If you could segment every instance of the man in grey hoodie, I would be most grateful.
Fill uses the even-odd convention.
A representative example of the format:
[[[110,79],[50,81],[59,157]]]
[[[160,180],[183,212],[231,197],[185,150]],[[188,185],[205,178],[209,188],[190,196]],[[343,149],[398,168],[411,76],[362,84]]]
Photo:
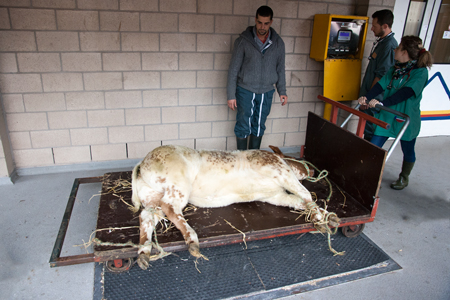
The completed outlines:
[[[285,45],[280,36],[270,27],[273,21],[273,10],[267,6],[262,6],[256,11],[255,25],[247,28],[235,42],[228,74],[227,92],[228,106],[233,110],[237,109],[235,132],[238,150],[246,150],[248,145],[248,149],[259,149],[265,128],[265,122],[270,112],[275,84],[283,106],[287,104],[285,69]]]

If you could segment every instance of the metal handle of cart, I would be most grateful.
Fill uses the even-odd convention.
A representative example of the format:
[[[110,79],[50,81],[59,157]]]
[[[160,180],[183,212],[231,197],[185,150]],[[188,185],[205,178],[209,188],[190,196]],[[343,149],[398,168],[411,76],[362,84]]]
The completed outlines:
[[[382,105],[376,104],[375,108],[391,113],[404,119],[405,119],[405,121],[399,133],[392,144],[388,151],[386,158],[386,162],[388,160],[392,153],[395,148],[399,142],[401,138],[405,132],[410,122],[410,119],[408,115],[402,113],[389,108]],[[341,127],[345,126],[350,119],[353,115],[354,114],[350,114],[347,118],[341,125]],[[360,104],[358,104],[355,108],[356,111],[360,106]]]

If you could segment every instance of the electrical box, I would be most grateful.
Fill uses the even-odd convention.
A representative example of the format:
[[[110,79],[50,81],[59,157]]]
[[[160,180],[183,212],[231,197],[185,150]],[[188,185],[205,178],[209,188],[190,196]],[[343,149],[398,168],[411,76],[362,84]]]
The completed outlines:
[[[329,58],[334,59],[338,58],[349,59],[362,59],[363,57],[368,22],[369,18],[361,16],[349,16],[326,14],[316,14],[314,20],[313,34],[312,39],[310,57],[318,61],[323,61]]]
[[[318,61],[324,61],[324,96],[337,101],[357,100],[361,81],[361,62],[363,57],[369,17],[363,16],[350,16],[326,14],[316,14],[314,18],[314,23],[312,40],[311,44],[310,57]],[[331,108],[331,104],[325,104],[324,118],[329,119]]]

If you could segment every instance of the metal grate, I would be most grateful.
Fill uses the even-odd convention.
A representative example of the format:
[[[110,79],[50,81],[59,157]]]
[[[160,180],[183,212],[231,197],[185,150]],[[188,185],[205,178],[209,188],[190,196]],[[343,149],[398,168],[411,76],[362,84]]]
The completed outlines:
[[[334,256],[328,249],[326,238],[319,234],[309,234],[288,236],[256,241],[247,243],[248,248],[244,250],[244,244],[239,244],[200,249],[209,261],[202,260],[197,264],[200,274],[195,267],[195,260],[187,251],[179,252],[152,263],[148,270],[141,270],[136,264],[129,272],[117,274],[106,271],[96,273],[96,295],[102,294],[98,289],[99,284],[103,293],[102,298],[110,300],[117,299],[222,299],[249,294],[270,297],[278,292],[277,296],[288,296],[290,289],[284,289],[280,295],[280,288],[357,270],[366,269],[386,261],[392,262],[388,256],[364,235],[353,238],[347,238],[338,233],[333,237],[332,246],[339,251],[346,251],[345,256]],[[382,271],[378,266],[376,274],[401,268],[396,263],[392,268]],[[353,280],[365,277],[363,273],[352,278],[344,277],[345,281]],[[335,277],[332,284],[339,283]],[[311,290],[303,286],[300,290]],[[313,283],[316,288],[324,287]],[[96,268],[103,268],[102,264]],[[371,272],[367,276],[375,274]]]

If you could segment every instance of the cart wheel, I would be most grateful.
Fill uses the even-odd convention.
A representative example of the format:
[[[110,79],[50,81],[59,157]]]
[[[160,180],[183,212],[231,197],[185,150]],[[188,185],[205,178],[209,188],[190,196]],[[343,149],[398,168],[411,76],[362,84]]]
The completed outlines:
[[[341,228],[343,235],[349,238],[353,238],[358,236],[361,234],[365,227],[365,224],[357,224],[359,225],[355,225],[345,226]]]
[[[133,258],[127,258],[123,259],[119,259],[115,260],[107,261],[105,265],[107,270],[112,273],[120,273],[125,272],[129,270],[133,264]]]

